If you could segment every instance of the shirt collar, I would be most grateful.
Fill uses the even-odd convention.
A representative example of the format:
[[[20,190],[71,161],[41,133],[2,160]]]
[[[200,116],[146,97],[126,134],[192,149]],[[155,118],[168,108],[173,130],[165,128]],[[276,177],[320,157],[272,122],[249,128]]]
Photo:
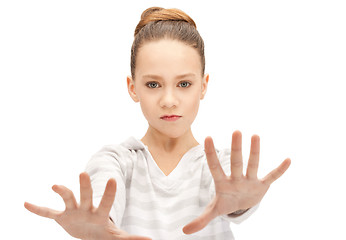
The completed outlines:
[[[126,148],[130,150],[144,150],[148,151],[148,147],[140,140],[135,138],[136,137],[131,136],[125,141],[120,145],[122,145]],[[199,157],[205,154],[204,152],[204,148],[202,145],[198,145],[188,150],[189,154],[197,154],[198,158]],[[216,150],[217,153],[220,151]]]

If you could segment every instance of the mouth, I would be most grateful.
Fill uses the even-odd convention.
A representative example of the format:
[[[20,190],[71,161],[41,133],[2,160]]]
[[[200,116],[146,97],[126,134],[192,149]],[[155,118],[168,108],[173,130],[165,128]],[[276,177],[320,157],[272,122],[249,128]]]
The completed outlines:
[[[161,116],[160,119],[167,121],[175,121],[181,118],[183,116],[175,115],[163,115],[165,116]]]

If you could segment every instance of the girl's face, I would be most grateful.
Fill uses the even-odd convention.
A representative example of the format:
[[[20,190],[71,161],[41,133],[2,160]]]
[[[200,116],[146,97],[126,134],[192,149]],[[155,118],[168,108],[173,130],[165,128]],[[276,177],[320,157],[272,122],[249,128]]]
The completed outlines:
[[[200,57],[195,49],[179,41],[175,40],[165,39],[146,43],[138,50],[135,74],[135,81],[130,77],[127,78],[128,89],[131,97],[136,102],[140,102],[142,111],[151,128],[171,138],[176,138],[181,136],[189,130],[197,114],[200,101],[206,93],[209,75],[201,76],[201,64]]]

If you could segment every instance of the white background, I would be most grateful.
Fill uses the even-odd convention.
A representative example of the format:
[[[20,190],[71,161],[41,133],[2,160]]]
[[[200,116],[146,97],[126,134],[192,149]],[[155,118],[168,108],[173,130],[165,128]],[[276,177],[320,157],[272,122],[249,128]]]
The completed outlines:
[[[239,129],[243,134],[244,160],[248,156],[251,134],[258,134],[261,138],[261,162],[259,176],[263,176],[287,157],[292,158],[292,165],[286,174],[273,184],[256,213],[244,223],[232,226],[236,239],[346,239],[345,227],[346,201],[345,182],[346,116],[345,112],[346,48],[346,9],[344,1],[327,0],[255,1],[148,1],[46,1],[14,1],[0,1],[0,133],[1,235],[8,239],[72,239],[54,221],[38,217],[25,210],[24,201],[62,210],[64,206],[61,198],[50,189],[53,184],[63,184],[70,188],[79,196],[78,176],[92,155],[105,144],[120,143],[130,136],[141,138],[148,127],[138,104],[133,103],[127,93],[126,76],[130,74],[130,51],[135,27],[143,10],[152,6],[181,8],[194,19],[206,45],[206,71],[211,74],[209,88],[193,127],[194,134],[201,144],[206,136],[212,136],[218,148],[230,147],[232,131]]]

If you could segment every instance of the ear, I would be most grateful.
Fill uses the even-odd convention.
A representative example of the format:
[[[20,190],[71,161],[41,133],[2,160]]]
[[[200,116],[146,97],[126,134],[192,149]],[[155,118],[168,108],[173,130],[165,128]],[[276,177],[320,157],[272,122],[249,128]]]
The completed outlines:
[[[200,100],[201,98],[201,100],[204,99],[205,93],[206,95],[209,79],[209,74],[205,74],[202,81],[201,96]]]
[[[133,100],[135,102],[139,102],[139,100],[135,90],[135,86],[134,81],[131,76],[127,76],[127,83],[128,91],[130,96]]]

